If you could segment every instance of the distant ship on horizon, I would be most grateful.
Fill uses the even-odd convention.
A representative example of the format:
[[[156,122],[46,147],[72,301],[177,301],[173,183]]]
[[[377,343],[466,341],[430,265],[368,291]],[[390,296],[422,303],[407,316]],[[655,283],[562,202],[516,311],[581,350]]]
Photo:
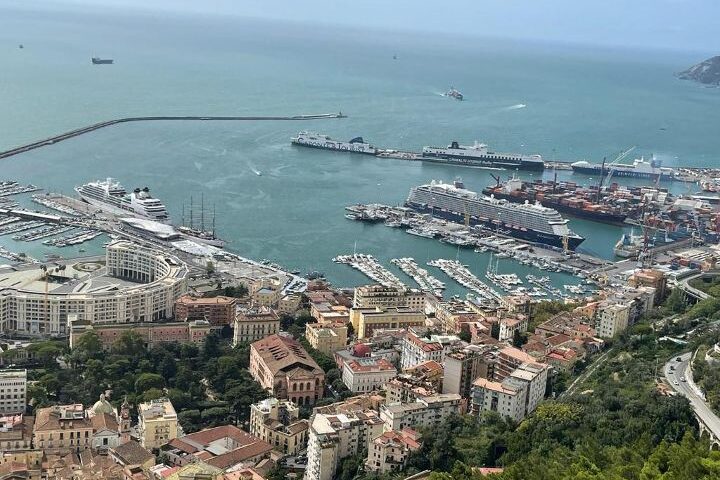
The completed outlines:
[[[103,59],[99,57],[92,57],[92,63],[96,65],[103,64],[111,64],[115,63],[113,59]]]

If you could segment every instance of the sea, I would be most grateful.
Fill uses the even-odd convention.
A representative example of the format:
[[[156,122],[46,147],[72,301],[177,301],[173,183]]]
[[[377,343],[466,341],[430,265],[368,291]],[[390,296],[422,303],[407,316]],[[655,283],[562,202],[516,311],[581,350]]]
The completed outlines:
[[[477,190],[495,182],[492,175],[508,178],[513,172],[403,161],[293,147],[289,138],[302,129],[345,140],[358,136],[380,147],[419,151],[423,146],[482,141],[496,151],[535,153],[552,160],[610,160],[633,145],[633,156],[654,156],[668,166],[720,166],[720,91],[677,79],[673,74],[700,61],[713,52],[658,51],[556,44],[417,32],[343,28],[232,17],[162,14],[84,8],[43,10],[0,6],[0,151],[110,118],[150,115],[291,115],[342,112],[348,118],[304,121],[143,122],[116,125],[0,161],[0,179],[34,183],[49,191],[74,195],[73,187],[97,179],[116,178],[129,189],[146,186],[165,203],[177,223],[192,199],[216,210],[217,233],[229,242],[227,249],[255,260],[267,259],[292,270],[323,272],[335,286],[352,286],[369,282],[361,273],[331,261],[337,254],[370,253],[413,286],[390,262],[390,258],[413,257],[421,264],[436,258],[458,258],[481,277],[489,262],[488,254],[464,250],[383,226],[358,223],[344,218],[344,206],[357,203],[403,204],[412,185],[461,178],[468,189]],[[570,228],[587,238],[579,249],[607,259],[625,229],[571,218]],[[52,250],[39,242],[23,243],[2,235],[0,245],[41,259],[45,253],[76,254],[101,252],[104,239],[76,248]],[[502,259],[499,273],[538,274],[533,268]],[[558,178],[589,184],[599,179],[558,170]],[[698,185],[667,184],[674,193],[694,193]],[[452,85],[464,93],[464,102],[442,96]],[[555,284],[578,283],[570,275],[552,273]],[[114,59],[114,65],[92,65],[91,56]],[[431,273],[452,284],[441,272],[430,267]],[[20,202],[39,210],[24,194]],[[463,294],[457,284],[447,292]],[[518,172],[522,178],[538,178],[532,174]],[[648,181],[618,180],[629,185]]]

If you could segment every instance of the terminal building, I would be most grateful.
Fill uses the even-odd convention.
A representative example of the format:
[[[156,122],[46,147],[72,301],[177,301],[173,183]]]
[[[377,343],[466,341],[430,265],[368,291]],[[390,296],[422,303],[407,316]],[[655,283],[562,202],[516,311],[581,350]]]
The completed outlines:
[[[174,302],[188,290],[188,266],[174,256],[124,240],[118,240],[107,246],[105,258],[100,257],[58,261],[50,265],[26,265],[0,269],[0,333],[34,336],[63,336],[69,334],[69,323],[102,324],[151,322],[173,317]]]

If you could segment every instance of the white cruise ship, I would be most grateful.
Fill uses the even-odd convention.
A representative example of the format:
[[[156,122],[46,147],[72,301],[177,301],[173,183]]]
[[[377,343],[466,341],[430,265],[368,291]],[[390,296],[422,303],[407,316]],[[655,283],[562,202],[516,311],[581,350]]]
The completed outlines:
[[[90,204],[110,213],[121,216],[135,216],[165,223],[169,221],[169,216],[165,207],[159,200],[151,196],[148,187],[142,189],[138,188],[128,194],[123,186],[111,177],[104,180],[93,181],[75,188],[80,198]]]
[[[567,248],[573,250],[585,240],[568,228],[567,221],[556,210],[536,204],[525,203],[520,205],[481,195],[466,189],[459,181],[453,185],[432,181],[431,183],[412,188],[405,205],[415,210],[452,221],[461,223],[466,222],[471,225],[476,225],[510,236],[532,242],[551,245],[562,249],[567,241]]]
[[[297,136],[291,138],[291,143],[295,145],[314,148],[343,151],[358,153],[376,155],[378,150],[376,147],[364,141],[362,137],[356,137],[347,142],[335,140],[326,135],[304,131],[299,132]]]
[[[514,169],[533,170],[544,170],[544,161],[540,155],[525,155],[513,153],[502,153],[490,151],[486,144],[476,142],[471,146],[460,145],[454,140],[450,145],[444,148],[427,146],[423,148],[422,154],[425,159],[437,158],[439,162],[473,166],[493,167]]]

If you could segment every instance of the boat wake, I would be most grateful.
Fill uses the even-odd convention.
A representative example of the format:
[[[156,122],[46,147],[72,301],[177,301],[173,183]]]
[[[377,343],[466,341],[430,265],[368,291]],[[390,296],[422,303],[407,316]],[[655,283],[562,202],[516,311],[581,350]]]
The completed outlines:
[[[199,171],[201,171],[203,167],[203,164],[199,162],[195,161],[194,164],[195,168]]]
[[[520,103],[522,104],[516,104],[505,108],[505,110],[514,110],[526,108],[526,106],[528,105]]]

